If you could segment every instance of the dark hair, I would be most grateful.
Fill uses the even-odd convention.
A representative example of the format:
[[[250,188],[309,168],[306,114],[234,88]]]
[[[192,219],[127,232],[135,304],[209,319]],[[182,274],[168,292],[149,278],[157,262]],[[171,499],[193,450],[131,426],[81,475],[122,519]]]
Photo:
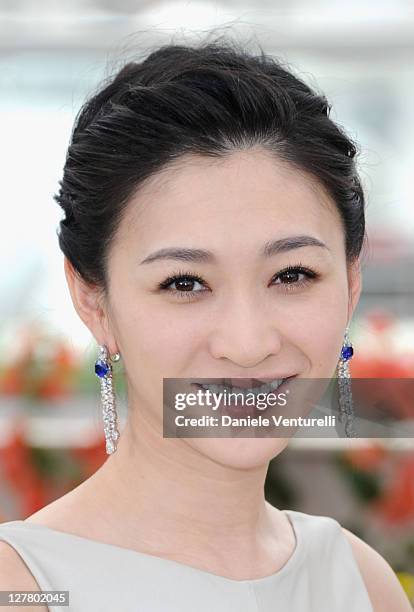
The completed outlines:
[[[130,197],[149,179],[187,154],[223,158],[236,150],[259,146],[316,178],[325,188],[336,204],[343,222],[347,263],[354,261],[360,255],[365,234],[364,195],[355,165],[356,145],[329,116],[331,107],[324,95],[315,92],[280,61],[264,53],[260,46],[260,55],[253,55],[230,39],[193,45],[167,44],[154,50],[142,62],[129,62],[83,105],[75,120],[59,190],[54,199],[65,211],[65,218],[60,221],[58,235],[61,250],[84,280],[107,292],[109,285],[106,273],[109,248]]]

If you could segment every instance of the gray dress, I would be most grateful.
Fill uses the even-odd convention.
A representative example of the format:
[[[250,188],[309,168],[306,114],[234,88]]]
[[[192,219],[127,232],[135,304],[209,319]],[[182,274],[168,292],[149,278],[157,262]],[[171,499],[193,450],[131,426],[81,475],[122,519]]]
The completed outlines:
[[[291,510],[283,510],[291,521],[296,537],[296,546],[294,552],[282,568],[274,574],[257,579],[241,580],[230,579],[171,560],[74,535],[21,520],[0,523],[0,537],[17,551],[32,573],[41,590],[69,590],[69,606],[49,605],[50,612],[278,612],[374,612],[368,594],[350,545],[338,522],[332,517],[313,515]]]

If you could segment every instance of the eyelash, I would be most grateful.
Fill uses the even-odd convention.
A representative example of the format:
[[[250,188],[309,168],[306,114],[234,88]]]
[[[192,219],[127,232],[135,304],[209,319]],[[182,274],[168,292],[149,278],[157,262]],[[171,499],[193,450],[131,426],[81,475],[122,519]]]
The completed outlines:
[[[197,282],[205,286],[204,280],[200,277],[190,272],[182,270],[179,270],[157,285],[159,290],[174,294],[181,299],[192,301],[197,294],[204,293],[204,291],[193,291],[195,290],[188,291],[176,289],[169,289],[168,286],[175,282],[184,280],[190,282]],[[272,280],[288,273],[299,273],[304,274],[306,278],[301,281],[290,283],[281,283],[281,286],[285,286],[284,291],[289,292],[293,291],[298,287],[303,287],[319,279],[320,274],[300,264],[288,266],[275,275]]]

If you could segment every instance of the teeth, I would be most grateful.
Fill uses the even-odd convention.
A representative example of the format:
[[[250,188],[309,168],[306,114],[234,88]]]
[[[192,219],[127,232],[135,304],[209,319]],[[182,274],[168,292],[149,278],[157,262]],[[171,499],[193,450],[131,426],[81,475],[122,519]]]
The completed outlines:
[[[200,386],[205,390],[209,390],[214,393],[221,393],[225,391],[229,392],[234,392],[246,394],[248,393],[252,393],[257,396],[260,393],[268,393],[277,389],[282,383],[285,379],[278,379],[268,383],[264,384],[260,386],[251,388],[241,388],[236,386],[232,387],[227,385],[215,384],[201,384]]]

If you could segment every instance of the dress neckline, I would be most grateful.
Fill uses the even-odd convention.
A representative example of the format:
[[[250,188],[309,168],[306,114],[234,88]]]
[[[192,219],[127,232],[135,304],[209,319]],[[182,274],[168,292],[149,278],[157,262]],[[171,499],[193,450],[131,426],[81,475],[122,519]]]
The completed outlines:
[[[49,532],[80,541],[88,542],[91,545],[116,551],[134,555],[143,559],[148,559],[165,564],[172,564],[175,568],[179,567],[190,572],[194,572],[219,581],[234,585],[243,584],[259,585],[278,580],[295,567],[303,556],[304,548],[304,535],[299,520],[296,519],[298,512],[288,509],[280,510],[286,515],[292,527],[295,537],[296,543],[293,552],[284,565],[277,571],[269,575],[259,578],[239,580],[230,578],[180,562],[135,550],[129,548],[107,543],[56,529],[40,524],[29,522],[25,520],[17,520],[0,523],[0,531],[2,526],[11,525],[16,525],[34,530]]]

